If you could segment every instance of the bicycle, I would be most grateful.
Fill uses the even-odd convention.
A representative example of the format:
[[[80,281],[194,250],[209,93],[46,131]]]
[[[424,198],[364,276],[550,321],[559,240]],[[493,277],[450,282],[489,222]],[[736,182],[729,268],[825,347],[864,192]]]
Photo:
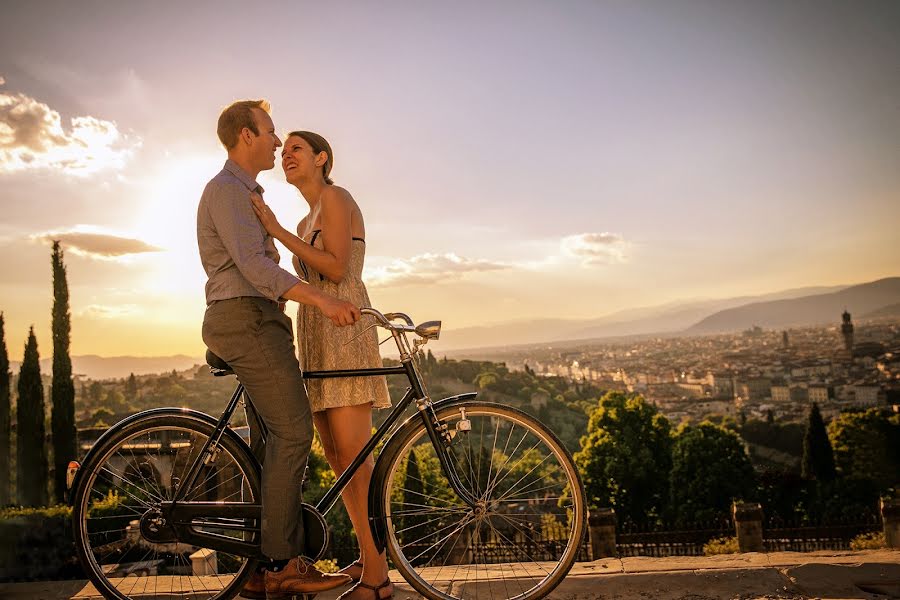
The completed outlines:
[[[583,487],[570,455],[556,436],[533,417],[515,408],[476,400],[474,391],[431,402],[417,364],[423,345],[440,336],[439,320],[416,325],[406,314],[361,310],[390,332],[400,352],[400,365],[366,369],[305,372],[304,378],[406,375],[410,387],[345,472],[340,475],[316,506],[302,504],[307,557],[315,561],[324,555],[330,538],[324,518],[362,462],[386,439],[376,462],[369,493],[370,528],[380,549],[386,549],[393,566],[416,591],[432,600],[462,600],[476,597],[533,600],[552,592],[570,570],[585,534],[587,514]],[[186,408],[156,408],[130,416],[109,429],[95,442],[80,465],[73,462],[69,472],[74,536],[79,559],[94,586],[106,599],[187,598],[199,600],[224,600],[238,595],[260,556],[260,467],[247,444],[228,424],[239,403],[251,402],[240,381],[220,419]],[[226,364],[210,353],[206,356],[214,376],[234,374]],[[414,401],[417,412],[396,426],[404,410]]]

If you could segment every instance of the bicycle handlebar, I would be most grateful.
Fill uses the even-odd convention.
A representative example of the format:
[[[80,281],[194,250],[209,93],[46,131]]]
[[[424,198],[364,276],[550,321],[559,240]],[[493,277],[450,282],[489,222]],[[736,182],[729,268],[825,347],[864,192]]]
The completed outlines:
[[[438,339],[440,334],[441,325],[441,321],[428,321],[416,326],[410,317],[404,313],[396,312],[383,314],[379,311],[370,307],[361,307],[360,311],[362,315],[368,315],[372,316],[379,322],[378,324],[386,329],[396,332],[405,333],[414,333],[425,339]],[[401,319],[405,321],[405,325],[393,323],[395,319]]]

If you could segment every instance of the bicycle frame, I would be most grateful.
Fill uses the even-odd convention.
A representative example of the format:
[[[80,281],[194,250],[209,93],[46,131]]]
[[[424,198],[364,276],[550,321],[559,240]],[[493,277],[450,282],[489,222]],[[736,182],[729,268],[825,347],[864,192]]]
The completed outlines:
[[[236,502],[206,502],[184,501],[202,467],[214,457],[219,441],[226,430],[232,416],[245,392],[244,386],[239,382],[226,408],[171,501],[160,503],[162,516],[176,534],[178,541],[220,550],[252,558],[262,558],[258,544],[219,534],[196,530],[195,519],[200,519],[218,529],[251,532],[258,532],[260,528],[247,526],[247,520],[259,519],[262,505]],[[315,506],[315,511],[320,515],[325,515],[333,508],[340,495],[358,469],[397,422],[407,407],[414,401],[450,486],[464,502],[474,505],[477,501],[461,483],[450,455],[451,434],[438,421],[412,356],[403,356],[400,366],[352,370],[309,371],[302,375],[306,379],[338,378],[403,374],[407,376],[410,386],[385,420],[343,473]]]

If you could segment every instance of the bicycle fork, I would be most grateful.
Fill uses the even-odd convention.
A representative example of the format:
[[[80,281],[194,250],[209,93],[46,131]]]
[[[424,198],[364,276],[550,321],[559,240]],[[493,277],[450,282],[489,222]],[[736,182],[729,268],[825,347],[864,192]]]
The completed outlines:
[[[460,412],[460,419],[457,423],[455,430],[451,430],[448,424],[440,422],[430,400],[426,397],[416,403],[419,413],[426,426],[426,430],[436,451],[441,466],[453,491],[458,495],[460,499],[472,508],[476,508],[482,500],[472,494],[462,483],[457,472],[455,457],[452,446],[455,436],[461,432],[471,431],[471,423],[466,415],[464,406],[457,407]]]

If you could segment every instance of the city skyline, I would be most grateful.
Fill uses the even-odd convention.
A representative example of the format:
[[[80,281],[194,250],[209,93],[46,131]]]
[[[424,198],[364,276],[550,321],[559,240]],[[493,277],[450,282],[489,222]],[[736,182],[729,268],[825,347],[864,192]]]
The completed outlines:
[[[0,29],[0,176],[5,217],[0,229],[0,288],[10,357],[19,360],[28,326],[34,323],[42,356],[50,356],[50,239],[61,239],[66,252],[73,318],[72,355],[202,355],[203,275],[196,249],[194,216],[201,189],[226,158],[213,132],[218,111],[233,99],[267,97],[278,132],[301,128],[322,132],[335,148],[334,178],[357,198],[367,222],[367,279],[374,306],[437,319],[452,329],[543,317],[589,318],[690,299],[755,295],[808,286],[849,285],[900,275],[900,246],[894,238],[900,212],[899,6],[891,2],[716,5],[701,3],[503,3],[488,5],[349,4],[335,7],[273,3],[264,12],[220,4],[141,6],[53,2],[9,7]],[[305,205],[277,167],[259,176],[269,204],[286,226],[305,215]],[[289,253],[282,249],[282,265],[290,270]]]

